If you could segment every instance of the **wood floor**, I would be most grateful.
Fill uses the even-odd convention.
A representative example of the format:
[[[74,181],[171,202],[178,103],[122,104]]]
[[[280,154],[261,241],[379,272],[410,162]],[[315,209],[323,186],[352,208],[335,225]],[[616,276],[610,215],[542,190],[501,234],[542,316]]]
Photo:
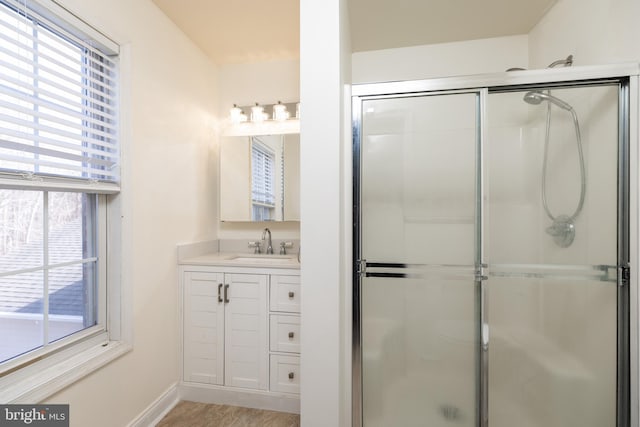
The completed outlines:
[[[298,414],[293,414],[223,405],[208,404],[186,401],[181,401],[158,423],[156,427],[300,427],[300,418]]]

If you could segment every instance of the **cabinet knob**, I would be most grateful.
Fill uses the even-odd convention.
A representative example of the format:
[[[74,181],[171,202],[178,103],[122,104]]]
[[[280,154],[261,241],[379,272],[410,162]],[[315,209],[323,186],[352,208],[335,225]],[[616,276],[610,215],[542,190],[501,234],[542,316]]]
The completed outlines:
[[[293,291],[289,291],[288,293],[288,297],[291,299],[294,298],[295,294]]]
[[[288,335],[289,338],[292,339],[294,338],[294,332],[289,332]]]
[[[288,377],[290,379],[294,379],[294,372],[289,372]]]

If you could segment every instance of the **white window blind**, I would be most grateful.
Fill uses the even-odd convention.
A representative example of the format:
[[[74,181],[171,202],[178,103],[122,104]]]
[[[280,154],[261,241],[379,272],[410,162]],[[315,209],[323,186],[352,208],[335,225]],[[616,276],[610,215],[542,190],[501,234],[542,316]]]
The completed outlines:
[[[103,192],[117,191],[119,186],[119,150],[117,130],[117,57],[88,35],[68,32],[19,1],[0,0],[0,178],[10,176],[41,181],[65,179],[83,188],[98,182]]]
[[[275,207],[275,184],[274,180],[275,164],[275,152],[265,145],[258,143],[258,137],[254,137],[254,142],[252,145],[252,200],[254,204],[265,205],[271,207]]]

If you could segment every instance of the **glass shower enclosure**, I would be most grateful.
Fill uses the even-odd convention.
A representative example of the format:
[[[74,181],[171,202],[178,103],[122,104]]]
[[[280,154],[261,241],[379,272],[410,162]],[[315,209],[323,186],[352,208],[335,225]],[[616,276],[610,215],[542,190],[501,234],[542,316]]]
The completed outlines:
[[[353,425],[359,427],[418,426],[441,427],[569,427],[631,426],[637,419],[637,383],[631,380],[637,373],[637,240],[636,183],[630,192],[630,176],[637,177],[637,67],[631,65],[513,72],[479,76],[353,86],[354,221],[353,284]]]

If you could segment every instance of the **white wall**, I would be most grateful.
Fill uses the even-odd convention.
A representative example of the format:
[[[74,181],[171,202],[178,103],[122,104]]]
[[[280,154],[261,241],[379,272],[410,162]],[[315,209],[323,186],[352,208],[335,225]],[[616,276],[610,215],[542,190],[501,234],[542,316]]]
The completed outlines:
[[[640,3],[636,0],[558,0],[556,4],[529,33],[529,61],[532,68],[542,68],[554,61],[565,57],[570,54],[574,54],[574,65],[589,65],[615,63],[631,61],[637,63],[640,59],[640,26],[638,22],[640,15]]]
[[[219,114],[222,119],[220,126],[224,126],[224,120],[228,115],[229,110],[235,103],[239,106],[249,106],[257,102],[267,107],[280,101],[284,103],[300,101],[300,60],[294,59],[242,64],[223,65],[219,68],[218,81],[218,108]],[[238,239],[255,240],[260,238],[264,223],[219,222],[218,227],[218,236],[222,239]],[[275,223],[271,222],[267,225],[272,231],[274,239],[300,239],[300,227],[299,222],[291,222]]]
[[[218,105],[223,118],[227,113],[234,103],[241,106],[253,105],[256,101],[263,105],[275,104],[279,99],[282,103],[293,102],[298,102],[300,95],[300,61],[296,59],[289,60],[279,60],[251,63],[222,65],[219,69],[218,80],[219,89]]]
[[[344,109],[345,84],[349,83],[351,65],[346,0],[331,0],[327,1],[301,0],[301,56],[300,60],[302,117],[301,122],[301,236],[303,244],[301,272],[303,287],[301,316],[303,332],[301,340],[301,422],[305,427],[346,426],[350,407],[348,396],[350,378],[347,373],[349,348],[346,344],[345,330],[349,324],[345,318],[344,296],[351,281],[347,279],[350,254],[348,239],[348,189],[352,178],[344,169],[350,138],[342,131],[349,126],[348,113]]]
[[[526,68],[528,64],[528,37],[524,35],[428,45],[353,53],[352,58],[352,69],[353,83],[359,83],[424,79],[438,77],[466,75],[504,71],[512,67],[519,67]]]
[[[113,427],[126,425],[178,380],[177,329],[177,284],[176,243],[216,239],[216,190],[214,125],[216,108],[216,68],[149,0],[60,0],[64,6],[125,46],[125,60],[121,74],[126,86],[123,95],[123,151],[124,245],[123,286],[133,294],[133,351],[52,397],[50,403],[70,403],[71,426]]]

